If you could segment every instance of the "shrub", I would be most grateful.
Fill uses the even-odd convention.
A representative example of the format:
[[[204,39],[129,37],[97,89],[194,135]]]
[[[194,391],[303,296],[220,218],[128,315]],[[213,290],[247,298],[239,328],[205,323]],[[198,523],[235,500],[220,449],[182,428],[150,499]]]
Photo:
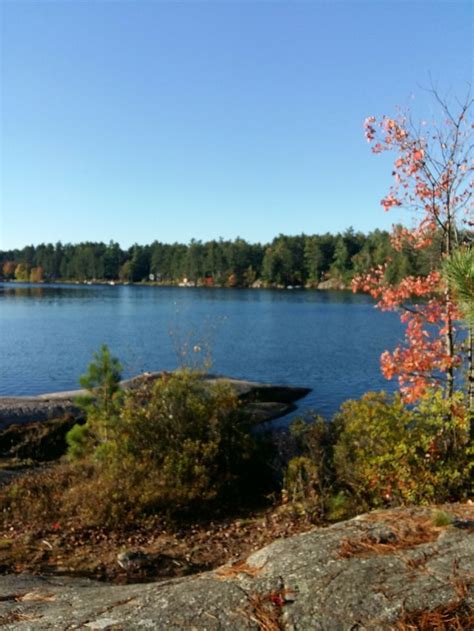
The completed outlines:
[[[249,418],[241,411],[238,398],[229,385],[212,385],[203,380],[200,374],[185,370],[165,375],[156,381],[125,392],[113,405],[113,416],[106,416],[102,408],[89,404],[86,424],[72,429],[69,433],[69,462],[21,479],[0,493],[0,505],[7,519],[46,525],[53,520],[73,520],[77,526],[110,526],[136,524],[154,514],[196,518],[211,510],[233,510],[261,500],[270,483],[267,455],[263,449],[264,440],[253,434]]]
[[[440,393],[428,393],[415,408],[406,407],[400,396],[371,392],[359,399],[345,402],[330,424],[317,417],[309,424],[299,420],[292,425],[291,432],[298,445],[298,456],[290,460],[285,474],[284,497],[296,508],[297,512],[311,518],[340,519],[374,508],[393,505],[434,503],[461,500],[469,496],[470,460],[473,450],[469,440],[469,426],[467,410],[462,404],[462,394],[455,395],[452,401],[444,400]]]
[[[436,511],[432,518],[432,522],[434,526],[438,527],[442,527],[449,526],[453,524],[453,516],[443,511]]]
[[[0,504],[1,514],[5,522],[16,521],[39,528],[48,528],[55,522],[65,517],[74,516],[75,513],[67,501],[67,497],[71,489],[75,489],[81,481],[89,478],[92,474],[91,468],[87,466],[77,467],[64,463],[38,470],[22,476],[7,486],[0,488]],[[92,503],[95,498],[86,498]]]
[[[257,437],[252,435],[249,421],[240,410],[238,398],[229,385],[224,384],[212,385],[205,382],[198,373],[182,370],[170,375],[164,375],[152,384],[126,394],[116,424],[112,428],[103,467],[107,475],[127,481],[140,487],[139,502],[145,511],[172,507],[177,510],[195,508],[197,504],[245,500],[247,494],[255,495],[263,478],[263,463],[259,464],[260,480],[251,479],[257,464]]]
[[[290,436],[293,442],[293,448],[298,454],[289,461],[285,472],[283,493],[286,500],[291,503],[298,513],[312,519],[325,517],[327,510],[327,500],[334,482],[333,467],[333,459],[334,429],[332,425],[317,415],[313,415],[306,419],[298,418],[290,425]]]
[[[367,393],[360,401],[346,401],[334,419],[335,427],[338,436],[334,449],[334,465],[338,482],[346,487],[363,508],[397,504],[441,502],[461,499],[468,494],[469,466],[469,432],[466,409],[461,405],[462,395],[451,401],[443,399],[440,393],[430,393],[423,398],[417,408],[409,409],[404,405],[399,395],[391,397],[384,393]]]
[[[285,474],[283,495],[286,502],[290,502],[298,514],[308,517],[311,519],[316,511],[321,498],[318,490],[320,477],[318,467],[315,461],[305,456],[296,456],[289,461]]]

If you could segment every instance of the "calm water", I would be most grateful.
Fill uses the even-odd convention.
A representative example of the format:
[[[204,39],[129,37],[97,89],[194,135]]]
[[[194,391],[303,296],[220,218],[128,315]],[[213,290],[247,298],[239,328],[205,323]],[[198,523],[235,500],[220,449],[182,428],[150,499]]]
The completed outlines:
[[[393,347],[403,334],[396,315],[378,312],[368,297],[347,292],[325,292],[138,287],[134,286],[17,285],[0,283],[0,395],[29,395],[77,388],[79,376],[85,371],[94,350],[105,342],[121,360],[126,377],[148,370],[175,369],[183,356],[189,361],[199,361],[210,347],[212,358],[212,371],[236,377],[310,387],[314,391],[300,404],[301,408],[311,407],[329,417],[346,398],[357,397],[369,389],[394,389],[379,373],[379,356],[384,349]],[[193,346],[198,346],[203,350],[194,353]]]

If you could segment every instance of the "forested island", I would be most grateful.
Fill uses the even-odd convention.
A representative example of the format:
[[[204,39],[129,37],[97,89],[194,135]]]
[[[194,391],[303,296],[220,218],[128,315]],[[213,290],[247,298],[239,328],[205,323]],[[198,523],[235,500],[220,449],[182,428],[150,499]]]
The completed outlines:
[[[441,258],[441,238],[422,250],[405,247],[400,250],[393,247],[389,232],[377,229],[367,234],[349,229],[342,233],[287,236],[280,234],[269,244],[250,243],[240,238],[233,240],[212,240],[205,242],[193,240],[188,244],[175,243],[169,244],[155,240],[149,245],[136,244],[125,250],[117,242],[84,242],[76,244],[48,244],[30,245],[20,249],[0,251],[0,279],[26,282],[69,281],[149,282],[172,285],[177,284],[238,287],[280,287],[297,286],[329,288],[347,286],[354,276],[364,274],[373,268],[389,261],[386,276],[390,282],[395,282],[408,275],[425,275],[438,266]]]

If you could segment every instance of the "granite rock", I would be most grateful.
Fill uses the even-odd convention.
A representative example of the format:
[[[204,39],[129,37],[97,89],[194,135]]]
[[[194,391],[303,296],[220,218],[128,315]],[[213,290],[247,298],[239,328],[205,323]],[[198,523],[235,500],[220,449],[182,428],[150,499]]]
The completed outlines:
[[[283,629],[291,631],[345,631],[355,630],[386,631],[393,629],[405,612],[428,610],[462,601],[464,608],[474,605],[472,586],[473,529],[455,527],[431,528],[429,537],[405,542],[406,524],[430,518],[427,509],[401,510],[388,513],[380,512],[277,541],[253,554],[239,567],[228,566],[196,576],[148,584],[110,585],[82,579],[16,575],[0,576],[0,625],[7,631],[26,631],[88,629],[134,631],[142,629],[175,630],[216,630]],[[364,542],[373,542],[368,547],[356,548]]]

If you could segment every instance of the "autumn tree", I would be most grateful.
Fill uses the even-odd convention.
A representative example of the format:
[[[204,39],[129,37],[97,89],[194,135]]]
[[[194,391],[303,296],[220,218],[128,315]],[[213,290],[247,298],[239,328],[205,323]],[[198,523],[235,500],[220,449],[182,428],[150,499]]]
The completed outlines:
[[[42,282],[44,278],[44,272],[43,267],[39,266],[37,267],[33,267],[30,272],[30,282]]]
[[[14,276],[15,274],[15,280],[23,282],[25,282],[29,280],[29,271],[28,266],[24,263],[18,263],[15,269]]]
[[[2,269],[3,275],[6,279],[10,279],[14,278],[16,266],[16,263],[13,261],[8,261],[8,260],[3,263]]]
[[[411,211],[415,221],[410,228],[398,226],[392,231],[392,245],[399,251],[409,248],[419,252],[431,247],[438,240],[441,258],[450,257],[468,237],[472,222],[472,198],[473,185],[472,144],[473,124],[468,118],[474,102],[469,98],[452,106],[433,89],[433,96],[441,112],[441,122],[424,123],[416,127],[408,116],[400,115],[395,118],[384,116],[380,119],[370,116],[365,120],[365,135],[375,154],[391,151],[396,155],[392,173],[394,181],[388,193],[380,202],[384,210],[401,207]],[[457,343],[457,322],[462,316],[454,299],[452,283],[434,264],[426,275],[407,275],[398,282],[390,282],[387,276],[388,261],[373,269],[370,273],[356,277],[352,289],[366,291],[378,300],[378,306],[383,310],[398,310],[406,326],[405,341],[392,352],[387,351],[381,356],[382,371],[387,378],[398,377],[401,392],[407,402],[414,402],[430,387],[442,387],[448,399],[453,397],[455,382],[455,371],[463,365],[462,349]]]

